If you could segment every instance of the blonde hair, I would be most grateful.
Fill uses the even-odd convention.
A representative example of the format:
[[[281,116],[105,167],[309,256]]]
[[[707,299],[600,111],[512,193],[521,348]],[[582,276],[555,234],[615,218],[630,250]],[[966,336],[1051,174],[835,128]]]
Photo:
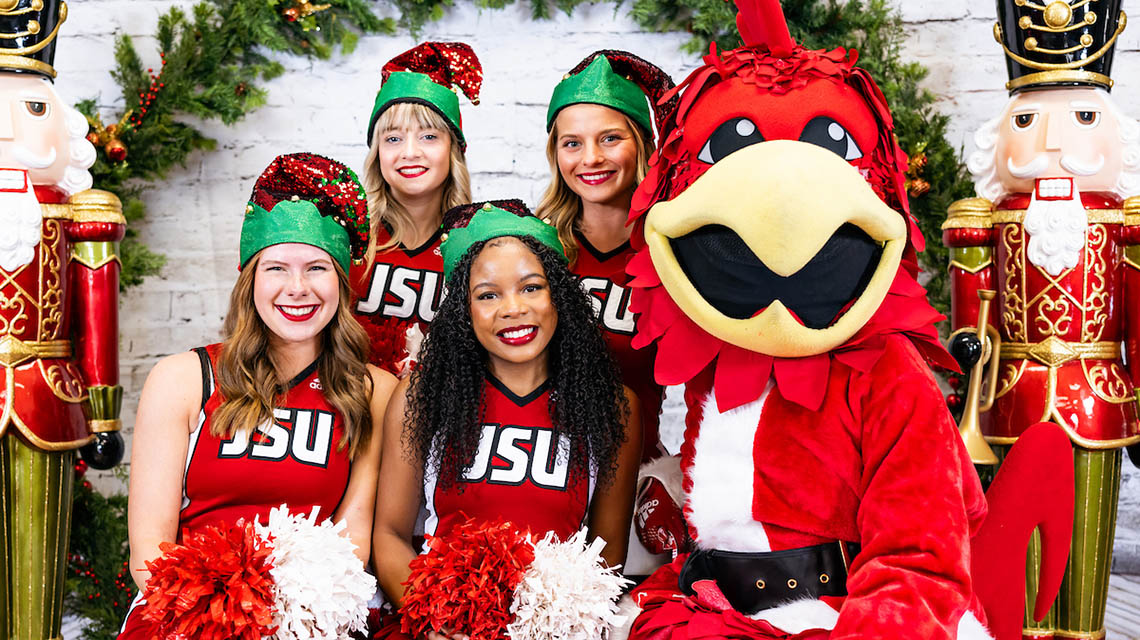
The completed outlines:
[[[211,434],[220,437],[229,437],[236,433],[249,433],[273,420],[273,409],[286,392],[289,381],[281,379],[269,349],[270,331],[256,310],[253,295],[255,277],[260,251],[241,271],[232,291],[223,329],[224,339],[216,366],[216,375],[223,402],[211,417]],[[352,291],[347,273],[334,261],[339,284],[339,299],[336,313],[323,331],[318,366],[323,395],[342,418],[346,434],[338,444],[338,450],[348,446],[349,456],[354,457],[365,448],[372,434],[370,407],[373,384],[366,366],[369,347],[368,335],[352,314]]]
[[[582,210],[581,199],[569,186],[562,177],[557,163],[557,143],[558,137],[557,120],[551,128],[546,147],[546,154],[551,170],[551,180],[535,211],[535,215],[553,225],[556,229],[570,265],[575,263],[579,248],[574,233],[578,226]],[[648,162],[654,151],[653,138],[623,112],[622,116],[627,127],[632,133],[637,149],[637,165],[635,185],[640,183],[645,177],[648,171]]]
[[[366,192],[371,223],[371,238],[366,257],[369,268],[374,261],[376,255],[401,245],[413,231],[413,221],[409,213],[394,197],[380,170],[378,152],[385,131],[402,128],[409,128],[414,125],[424,128],[433,128],[446,132],[450,141],[450,161],[449,174],[443,184],[442,213],[454,207],[471,202],[470,180],[465,160],[465,156],[458,139],[452,132],[448,122],[439,114],[425,105],[413,103],[399,103],[390,107],[379,116],[373,130],[372,141],[364,164],[363,185]],[[390,234],[388,241],[382,244],[377,242],[380,230],[386,227]]]

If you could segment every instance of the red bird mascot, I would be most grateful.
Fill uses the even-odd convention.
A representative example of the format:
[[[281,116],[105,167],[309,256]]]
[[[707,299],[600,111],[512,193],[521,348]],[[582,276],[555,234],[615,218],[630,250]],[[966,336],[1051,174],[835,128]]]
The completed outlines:
[[[661,146],[632,203],[638,252],[629,265],[639,326],[635,346],[657,342],[656,375],[659,384],[685,384],[688,411],[681,457],[686,521],[694,550],[654,573],[632,596],[639,609],[630,637],[645,640],[740,638],[992,638],[984,622],[991,607],[980,581],[1000,591],[992,612],[1013,608],[1013,637],[1019,637],[1025,542],[1038,525],[1050,549],[1039,598],[1050,603],[1067,556],[1072,489],[1066,511],[1063,467],[1072,465],[1064,435],[1041,427],[1011,454],[993,489],[1007,488],[1002,501],[1040,506],[995,507],[984,550],[970,548],[987,514],[987,500],[928,365],[958,368],[939,342],[934,323],[940,319],[916,279],[923,239],[909,212],[904,185],[907,158],[898,145],[885,98],[850,50],[808,51],[791,40],[778,0],[737,0],[743,47],[721,54],[714,46],[701,67],[662,100]],[[1015,477],[1025,447],[1033,457],[1059,453],[1052,473],[1062,479]],[[1061,493],[1047,499],[1024,494],[1053,487]]]

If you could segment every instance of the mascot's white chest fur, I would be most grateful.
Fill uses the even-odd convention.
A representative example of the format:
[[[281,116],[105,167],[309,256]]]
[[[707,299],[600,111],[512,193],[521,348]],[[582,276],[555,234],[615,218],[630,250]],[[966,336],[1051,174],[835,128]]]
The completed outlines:
[[[687,496],[689,521],[696,533],[698,546],[702,548],[750,552],[771,551],[769,541],[762,525],[751,517],[755,471],[754,441],[762,409],[772,388],[770,383],[758,400],[724,413],[720,412],[713,393],[709,393],[704,402],[702,422],[694,444],[694,455],[688,471],[691,488]]]

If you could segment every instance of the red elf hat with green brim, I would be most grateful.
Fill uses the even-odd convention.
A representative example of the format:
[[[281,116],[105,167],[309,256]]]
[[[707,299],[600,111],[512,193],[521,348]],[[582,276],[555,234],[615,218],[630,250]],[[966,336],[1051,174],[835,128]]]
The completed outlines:
[[[423,104],[444,118],[465,152],[466,143],[462,130],[458,97],[453,87],[457,87],[475,104],[479,104],[479,93],[483,77],[481,64],[471,47],[464,43],[424,42],[390,60],[382,69],[382,86],[377,95],[367,129],[367,145],[371,145],[374,129],[379,116],[394,104],[403,103]]]
[[[370,225],[365,192],[354,172],[340,162],[311,153],[296,153],[276,157],[257,180],[246,208],[240,239],[240,269],[261,249],[278,244],[291,243],[307,244],[325,250],[348,273],[352,263],[362,261],[369,242]]]

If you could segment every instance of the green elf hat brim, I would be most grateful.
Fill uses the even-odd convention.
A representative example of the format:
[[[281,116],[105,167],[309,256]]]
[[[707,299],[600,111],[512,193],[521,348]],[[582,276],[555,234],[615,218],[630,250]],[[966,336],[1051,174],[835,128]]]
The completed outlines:
[[[626,115],[649,132],[653,131],[651,115],[646,95],[636,83],[614,72],[608,59],[603,55],[599,55],[580,73],[564,78],[555,88],[548,108],[546,128],[548,132],[552,129],[556,116],[563,108],[576,104],[596,104],[612,108]]]
[[[377,94],[367,130],[367,144],[371,146],[375,126],[378,119],[385,110],[398,103],[411,103],[424,105],[441,115],[447,122],[453,135],[457,136],[461,148],[465,149],[466,142],[462,132],[458,95],[453,91],[437,83],[425,74],[407,71],[391,73]]]
[[[248,203],[242,226],[240,241],[240,264],[242,268],[261,250],[273,245],[289,243],[307,244],[324,250],[348,273],[351,266],[349,233],[335,218],[321,214],[316,204],[309,200],[281,200],[269,211],[252,203]]]
[[[565,261],[566,259],[563,246],[554,227],[533,216],[520,216],[487,203],[474,215],[466,226],[449,231],[441,245],[441,252],[444,264],[444,278],[448,279],[455,268],[471,248],[475,244],[503,236],[525,236],[533,238],[556,252]]]

